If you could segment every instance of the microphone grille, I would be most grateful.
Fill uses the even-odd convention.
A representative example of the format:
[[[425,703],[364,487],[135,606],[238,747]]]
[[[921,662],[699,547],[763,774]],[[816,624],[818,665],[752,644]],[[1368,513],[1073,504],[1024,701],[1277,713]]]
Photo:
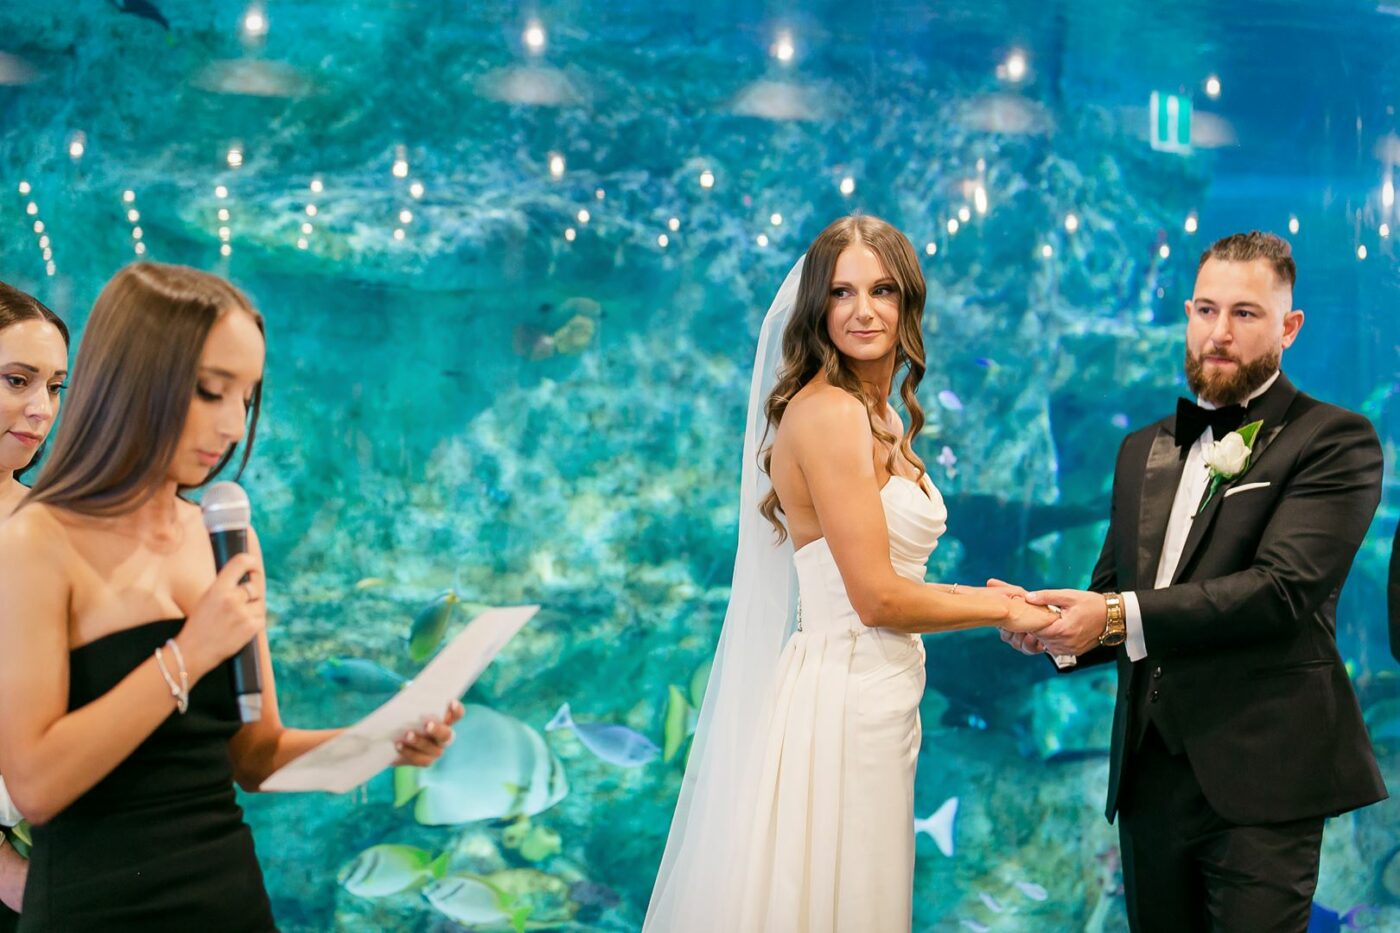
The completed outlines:
[[[249,528],[251,513],[249,500],[246,493],[237,483],[226,481],[213,484],[206,490],[202,498],[201,505],[205,527],[211,533]]]

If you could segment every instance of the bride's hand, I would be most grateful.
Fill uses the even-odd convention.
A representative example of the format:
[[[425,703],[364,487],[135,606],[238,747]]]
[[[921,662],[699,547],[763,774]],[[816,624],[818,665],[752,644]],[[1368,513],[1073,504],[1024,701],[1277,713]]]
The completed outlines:
[[[989,592],[998,593],[1010,597],[1018,597],[1023,598],[1027,595],[1027,591],[1023,587],[994,578],[992,578],[987,581],[986,587]]]
[[[1007,632],[1027,634],[1033,634],[1047,627],[1059,618],[1058,614],[1047,608],[1031,605],[1020,598],[1014,598],[1009,617],[1000,627]]]

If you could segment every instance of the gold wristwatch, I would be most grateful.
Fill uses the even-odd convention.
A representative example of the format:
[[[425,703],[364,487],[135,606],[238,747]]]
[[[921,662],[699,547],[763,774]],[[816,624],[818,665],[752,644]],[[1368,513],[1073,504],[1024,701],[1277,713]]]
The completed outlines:
[[[1122,596],[1117,593],[1109,593],[1104,595],[1107,612],[1107,619],[1103,633],[1099,637],[1099,643],[1106,647],[1115,647],[1123,644],[1126,639],[1126,622]]]

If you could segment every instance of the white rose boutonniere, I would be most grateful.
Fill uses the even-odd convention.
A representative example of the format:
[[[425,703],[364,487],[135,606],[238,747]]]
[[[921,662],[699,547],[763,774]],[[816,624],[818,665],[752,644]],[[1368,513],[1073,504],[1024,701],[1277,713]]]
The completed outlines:
[[[1263,424],[1262,420],[1249,423],[1210,444],[1204,452],[1203,457],[1210,474],[1210,485],[1197,513],[1204,510],[1221,486],[1239,477],[1248,468],[1255,438]]]

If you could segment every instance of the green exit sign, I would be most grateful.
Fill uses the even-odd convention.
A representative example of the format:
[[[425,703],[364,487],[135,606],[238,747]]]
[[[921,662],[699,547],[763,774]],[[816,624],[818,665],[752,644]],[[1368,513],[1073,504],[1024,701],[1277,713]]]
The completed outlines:
[[[1190,99],[1186,96],[1154,91],[1151,95],[1149,109],[1149,128],[1151,147],[1155,150],[1168,152],[1187,153],[1191,151],[1191,125],[1192,107]]]

